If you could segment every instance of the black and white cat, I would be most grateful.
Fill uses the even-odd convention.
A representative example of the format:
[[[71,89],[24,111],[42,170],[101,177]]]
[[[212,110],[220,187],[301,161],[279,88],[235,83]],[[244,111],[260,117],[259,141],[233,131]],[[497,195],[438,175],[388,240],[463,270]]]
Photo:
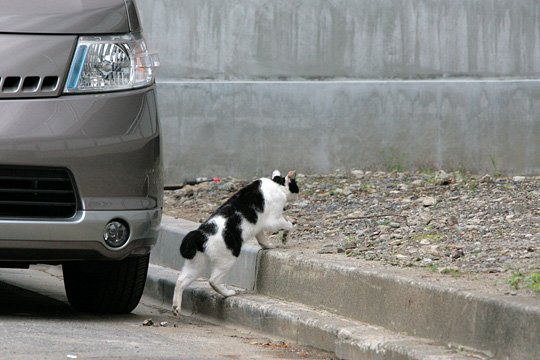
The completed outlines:
[[[255,238],[262,248],[269,249],[275,247],[266,240],[265,232],[274,232],[280,230],[290,231],[293,227],[292,223],[283,216],[283,210],[288,200],[292,199],[299,191],[295,178],[295,171],[291,171],[283,178],[278,170],[274,170],[271,179],[265,178],[258,179],[240,190],[222,205],[203,223],[197,229],[190,232],[183,239],[180,248],[180,252],[185,261],[175,286],[173,301],[173,314],[178,315],[181,310],[182,294],[185,288],[198,278],[209,264],[212,268],[209,281],[212,288],[225,297],[236,295],[235,290],[227,289],[223,282],[223,278],[231,268],[240,254],[243,244],[248,240]]]

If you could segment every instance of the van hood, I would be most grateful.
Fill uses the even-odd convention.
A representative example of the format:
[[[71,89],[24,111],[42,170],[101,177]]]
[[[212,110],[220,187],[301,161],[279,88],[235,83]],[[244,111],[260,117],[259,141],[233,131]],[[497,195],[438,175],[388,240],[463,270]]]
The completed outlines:
[[[64,34],[98,34],[125,33],[131,31],[141,31],[135,7],[132,0],[19,0],[0,0],[0,33]]]

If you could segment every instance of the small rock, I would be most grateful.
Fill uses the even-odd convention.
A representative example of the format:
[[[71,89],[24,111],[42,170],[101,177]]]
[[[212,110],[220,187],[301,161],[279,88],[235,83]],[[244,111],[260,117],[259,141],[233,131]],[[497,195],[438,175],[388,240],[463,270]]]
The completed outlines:
[[[423,205],[421,206],[427,207],[434,206],[437,202],[437,201],[434,197],[428,196],[424,197],[421,197],[417,200]]]
[[[438,256],[440,255],[439,250],[439,245],[431,245],[428,249],[428,253],[433,256]]]
[[[484,175],[480,180],[481,183],[488,183],[488,184],[493,182],[493,181],[492,177],[488,174]]]
[[[238,188],[237,185],[233,182],[223,182],[225,183],[221,183],[218,187],[218,189],[223,190],[230,192],[234,192],[239,189]]]
[[[165,322],[160,322],[160,326],[163,327],[164,327],[168,326],[168,322],[164,321]]]
[[[456,216],[452,215],[448,217],[447,222],[448,226],[453,226],[458,224],[458,218]]]
[[[460,271],[458,267],[450,266],[446,266],[448,267],[443,267],[439,269],[439,273],[444,274],[458,274]]]
[[[364,176],[364,171],[360,170],[351,170],[351,174],[356,178],[358,179],[362,179]]]
[[[400,224],[396,222],[390,222],[389,225],[392,228],[400,228]]]
[[[357,244],[352,240],[347,239],[342,242],[341,246],[344,250],[348,250],[353,249],[357,247]]]
[[[439,171],[438,171],[435,178],[436,178],[436,184],[439,185],[448,185],[451,183],[451,179],[449,174],[442,170],[441,170]]]
[[[409,256],[408,256],[401,254],[398,254],[395,256],[398,260],[405,261],[410,259]]]
[[[455,260],[460,258],[464,256],[465,255],[463,249],[455,249],[451,254],[451,258]]]
[[[332,244],[325,244],[318,252],[318,254],[334,254],[338,252],[338,249],[336,245]]]
[[[310,201],[308,200],[303,199],[299,201],[297,201],[293,204],[298,207],[302,207],[300,208],[306,207],[310,205]]]
[[[428,214],[422,214],[421,216],[420,214],[420,219],[421,219],[423,224],[427,226],[428,225],[433,221],[433,217]]]
[[[515,176],[512,178],[514,182],[522,182],[526,179],[525,176]]]
[[[154,324],[153,320],[151,319],[147,319],[143,321],[142,325],[145,326],[153,326]]]
[[[365,252],[364,256],[366,260],[374,260],[376,257],[376,255],[374,251],[369,251]]]
[[[380,242],[386,242],[390,241],[391,237],[391,235],[389,234],[381,234],[378,239],[379,239]]]
[[[365,213],[362,211],[352,211],[354,212],[347,213],[346,216],[348,218],[355,218],[365,216]]]

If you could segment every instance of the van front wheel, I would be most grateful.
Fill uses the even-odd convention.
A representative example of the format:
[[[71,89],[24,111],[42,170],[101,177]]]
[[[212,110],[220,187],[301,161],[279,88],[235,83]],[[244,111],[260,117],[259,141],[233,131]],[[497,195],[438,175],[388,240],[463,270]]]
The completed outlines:
[[[69,303],[77,310],[95,313],[114,313],[121,314],[130,312],[138,305],[144,289],[149,265],[149,254],[144,256],[130,257],[120,261],[97,261],[67,262],[63,264],[64,284]]]

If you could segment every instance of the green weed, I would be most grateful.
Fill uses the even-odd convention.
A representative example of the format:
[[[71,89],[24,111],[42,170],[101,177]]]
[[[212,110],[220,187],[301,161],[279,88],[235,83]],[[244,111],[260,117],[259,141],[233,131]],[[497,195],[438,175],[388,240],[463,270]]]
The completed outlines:
[[[427,266],[427,269],[432,272],[438,272],[438,267],[437,265],[432,263]]]
[[[399,150],[395,148],[391,148],[380,151],[381,155],[385,163],[387,171],[396,172],[404,172],[404,167],[403,163],[402,156]]]
[[[534,272],[528,275],[526,275],[518,271],[513,273],[509,280],[506,282],[509,286],[517,290],[524,287],[528,288],[535,292],[540,292],[540,272]]]
[[[497,162],[493,154],[490,154],[490,161],[493,169],[493,173],[496,177],[500,177],[501,175],[501,173],[499,169],[498,168]]]
[[[507,282],[508,285],[516,290],[519,289],[520,283],[522,283],[524,276],[521,272],[514,272],[511,277]]]
[[[449,275],[452,277],[459,277],[462,275],[459,269],[446,267],[440,270],[440,273],[445,275]]]
[[[527,287],[534,291],[535,292],[540,292],[540,272],[534,272],[536,273],[532,273],[528,276],[526,278]]]

